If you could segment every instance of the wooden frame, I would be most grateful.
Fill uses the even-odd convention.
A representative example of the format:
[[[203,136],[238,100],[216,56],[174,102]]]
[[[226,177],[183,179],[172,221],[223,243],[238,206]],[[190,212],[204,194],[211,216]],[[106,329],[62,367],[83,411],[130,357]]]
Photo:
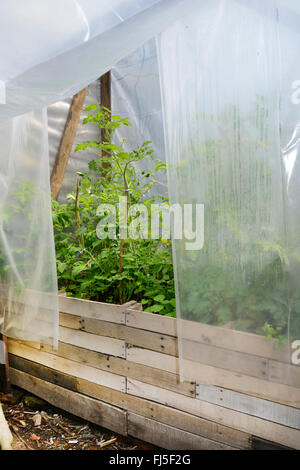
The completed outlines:
[[[80,395],[88,402],[87,420],[94,406],[97,424],[104,423],[97,410],[109,410],[108,414],[114,416],[112,424],[101,424],[113,430],[120,426],[120,432],[145,440],[169,449],[180,448],[220,449],[251,448],[252,435],[287,447],[300,448],[300,369],[280,361],[281,357],[274,345],[263,337],[224,328],[184,322],[185,336],[192,335],[192,340],[186,339],[186,348],[193,347],[201,356],[201,362],[185,359],[186,379],[180,382],[177,343],[177,324],[176,319],[139,311],[132,304],[121,306],[59,296],[60,318],[60,338],[58,350],[54,350],[49,346],[12,340],[8,342],[12,382],[64,408],[71,406],[72,412],[81,416],[82,410],[75,411]],[[62,397],[65,389],[69,402],[56,397]],[[118,414],[115,408],[123,412]]]

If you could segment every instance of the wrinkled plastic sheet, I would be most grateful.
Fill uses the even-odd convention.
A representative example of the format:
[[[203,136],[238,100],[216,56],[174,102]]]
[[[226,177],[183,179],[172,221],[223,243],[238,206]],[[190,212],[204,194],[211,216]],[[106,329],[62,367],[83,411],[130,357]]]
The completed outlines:
[[[212,1],[203,3],[197,13],[178,21],[160,36],[158,41],[168,168],[170,203],[189,204],[204,204],[204,244],[200,251],[186,251],[184,239],[173,242],[179,326],[181,371],[183,378],[194,378],[196,373],[199,383],[234,389],[270,399],[274,398],[293,405],[299,400],[300,322],[300,119],[299,45],[300,35],[300,7],[297,1],[276,2],[270,1]],[[215,391],[199,387],[199,397],[210,402]]]

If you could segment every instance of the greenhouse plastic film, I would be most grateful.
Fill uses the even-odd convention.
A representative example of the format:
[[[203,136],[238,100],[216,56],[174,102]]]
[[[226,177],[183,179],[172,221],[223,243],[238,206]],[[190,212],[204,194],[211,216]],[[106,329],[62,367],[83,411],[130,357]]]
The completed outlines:
[[[4,334],[11,337],[39,341],[56,345],[58,326],[58,306],[55,256],[51,216],[47,119],[46,109],[17,117],[0,125],[0,142],[1,152],[6,158],[0,158],[0,251],[1,309],[0,328]]]
[[[300,74],[298,55],[300,7],[297,1],[213,1],[198,4],[193,15],[181,20],[160,35],[158,42],[171,203],[204,205],[204,243],[200,250],[186,250],[186,239],[174,241],[174,258],[179,324],[181,373],[183,378],[195,378],[200,383],[230,388],[295,405],[300,396],[295,387],[299,387],[300,339],[300,188],[299,138]]]

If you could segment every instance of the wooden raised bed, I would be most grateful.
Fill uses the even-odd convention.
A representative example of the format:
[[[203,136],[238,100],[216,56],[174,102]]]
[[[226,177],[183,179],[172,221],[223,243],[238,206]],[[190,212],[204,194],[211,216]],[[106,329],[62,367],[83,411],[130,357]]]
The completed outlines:
[[[59,347],[57,351],[39,343],[27,343],[15,340],[8,341],[11,382],[80,417],[124,435],[129,435],[168,449],[251,449],[253,436],[300,450],[300,368],[282,362],[282,356],[272,343],[263,337],[223,328],[183,321],[181,326],[184,336],[188,337],[183,346],[185,350],[185,381],[180,383],[177,341],[177,323],[175,319],[143,312],[131,304],[122,306],[87,301],[59,295],[60,320]],[[197,362],[192,360],[197,353]]]

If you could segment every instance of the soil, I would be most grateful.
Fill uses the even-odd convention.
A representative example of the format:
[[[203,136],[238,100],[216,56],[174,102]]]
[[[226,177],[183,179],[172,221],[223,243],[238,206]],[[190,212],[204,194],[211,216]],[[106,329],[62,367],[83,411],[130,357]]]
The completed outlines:
[[[0,393],[0,400],[2,404],[4,413],[14,438],[13,445],[13,450],[119,450],[151,450],[155,448],[149,444],[133,439],[124,437],[108,430],[99,427],[67,413],[50,405],[42,400],[14,386],[8,394]]]

